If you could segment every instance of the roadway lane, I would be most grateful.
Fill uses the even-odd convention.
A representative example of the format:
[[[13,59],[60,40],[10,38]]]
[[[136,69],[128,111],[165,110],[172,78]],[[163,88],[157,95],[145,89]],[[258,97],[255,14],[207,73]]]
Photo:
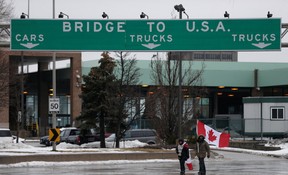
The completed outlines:
[[[72,175],[137,175],[179,175],[179,166],[177,160],[173,161],[163,162],[153,162],[121,161],[99,162],[94,163],[88,162],[86,164],[82,162],[80,166],[75,163],[56,163],[53,165],[44,165],[38,164],[21,167],[0,167],[0,175],[49,175],[53,174]],[[215,157],[217,158],[206,159],[207,175],[278,175],[287,175],[288,169],[287,159],[283,159],[242,153],[227,152],[221,151],[215,151],[221,155]],[[198,168],[198,161],[193,159],[194,170],[186,173],[188,175],[196,175]]]

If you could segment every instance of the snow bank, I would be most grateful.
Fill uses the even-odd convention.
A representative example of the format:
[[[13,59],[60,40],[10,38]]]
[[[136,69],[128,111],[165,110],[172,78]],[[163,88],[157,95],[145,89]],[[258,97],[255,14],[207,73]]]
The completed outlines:
[[[94,152],[116,153],[123,152],[127,153],[132,151],[121,149],[115,149],[115,142],[106,142],[106,149],[100,148],[100,142],[94,142],[86,144],[80,145],[71,144],[65,143],[61,143],[56,147],[57,151],[52,151],[52,147],[36,147],[20,142],[18,143],[10,143],[0,144],[0,155],[13,155],[46,154],[70,154],[74,152],[77,153],[81,152],[85,153]],[[232,148],[228,147],[219,149],[220,150],[234,151],[241,152],[250,153],[260,155],[264,155],[281,157],[288,158],[288,139],[278,140],[271,141],[266,145],[272,146],[276,146],[281,148],[281,150],[273,151],[264,151],[252,150],[236,148]],[[120,148],[132,148],[143,147],[148,144],[140,142],[137,140],[131,141],[120,142]],[[211,146],[211,148],[217,149],[216,147]]]
[[[111,153],[120,152],[132,152],[130,151],[124,150],[122,149],[121,148],[136,148],[143,147],[147,145],[146,143],[143,143],[137,140],[133,141],[129,141],[121,142],[120,143],[120,150],[115,148],[116,143],[112,142],[106,142],[106,149],[100,148],[100,142],[93,142],[86,144],[79,145],[66,143],[63,142],[57,145],[56,148],[57,151],[52,151],[52,147],[35,147],[21,142],[17,143],[10,143],[0,144],[0,154],[3,155],[17,155],[44,154],[66,154],[76,152],[74,153],[85,152],[103,152],[107,153],[107,152]]]

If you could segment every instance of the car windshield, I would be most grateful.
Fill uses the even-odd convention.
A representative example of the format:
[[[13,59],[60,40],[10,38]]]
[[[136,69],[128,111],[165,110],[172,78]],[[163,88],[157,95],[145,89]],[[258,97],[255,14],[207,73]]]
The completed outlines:
[[[1,130],[0,133],[0,137],[11,137],[11,132],[8,130]]]

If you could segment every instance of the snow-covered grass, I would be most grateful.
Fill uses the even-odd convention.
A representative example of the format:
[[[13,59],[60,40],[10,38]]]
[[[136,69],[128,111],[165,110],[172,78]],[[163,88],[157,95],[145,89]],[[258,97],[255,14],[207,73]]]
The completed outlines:
[[[143,147],[147,145],[146,143],[143,143],[137,140],[133,141],[130,141],[120,142],[120,148],[115,148],[115,143],[113,142],[106,142],[106,147],[108,148],[102,149],[104,148],[99,148],[101,143],[97,142],[93,142],[85,144],[80,145],[65,143],[63,142],[57,145],[56,148],[57,151],[52,151],[52,147],[35,147],[25,143],[26,142],[22,140],[22,142],[16,143],[4,143],[0,144],[0,154],[3,155],[15,155],[44,154],[63,154],[68,153],[91,152],[103,152],[107,153],[108,152],[112,153],[119,152],[129,152],[129,150],[121,149],[124,148],[136,148]],[[28,142],[30,141],[25,141]]]
[[[17,143],[2,143],[0,146],[0,154],[10,156],[24,155],[41,154],[71,154],[75,153],[75,154],[80,152],[84,154],[93,152],[102,153],[130,153],[137,149],[122,149],[125,148],[137,148],[146,146],[146,144],[138,141],[126,141],[125,143],[121,141],[120,148],[116,149],[112,142],[107,142],[107,146],[111,148],[94,148],[99,146],[99,142],[95,142],[81,145],[82,146],[64,143],[60,143],[57,147],[57,151],[52,151],[52,147],[35,147],[21,142]],[[281,150],[275,151],[263,151],[234,148],[229,147],[220,149],[212,146],[210,147],[213,149],[241,152],[253,154],[257,155],[261,155],[281,157],[288,158],[288,141],[286,138],[281,140],[274,140],[267,143],[267,146],[276,146],[281,148]],[[13,164],[4,165],[0,165],[0,167],[22,167],[45,166],[51,166],[60,165],[62,166],[67,164],[71,165],[72,164],[78,165],[85,164],[85,165],[90,164],[104,164],[108,161],[103,161],[99,162],[95,161],[90,162],[84,161],[79,162],[74,162],[29,162]],[[136,163],[141,161],[118,160],[116,161],[112,160],[113,164],[122,163]],[[176,160],[159,160],[142,160],[148,162],[153,162],[178,161]],[[110,164],[112,162],[109,160]]]
[[[265,146],[269,146],[280,147],[281,149],[282,150],[270,151],[265,151],[253,150],[237,148],[230,148],[232,147],[222,148],[221,149],[214,147],[211,148],[215,149],[230,151],[243,152],[252,154],[259,155],[271,156],[287,158],[288,160],[288,139],[276,139],[274,140],[269,140],[267,144],[265,144]]]

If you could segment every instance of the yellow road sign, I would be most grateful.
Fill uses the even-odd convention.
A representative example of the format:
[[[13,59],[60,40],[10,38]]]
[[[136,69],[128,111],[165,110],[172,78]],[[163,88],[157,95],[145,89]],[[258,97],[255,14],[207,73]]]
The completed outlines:
[[[49,130],[49,140],[55,142],[60,142],[60,129],[56,128],[52,128],[50,129]]]

